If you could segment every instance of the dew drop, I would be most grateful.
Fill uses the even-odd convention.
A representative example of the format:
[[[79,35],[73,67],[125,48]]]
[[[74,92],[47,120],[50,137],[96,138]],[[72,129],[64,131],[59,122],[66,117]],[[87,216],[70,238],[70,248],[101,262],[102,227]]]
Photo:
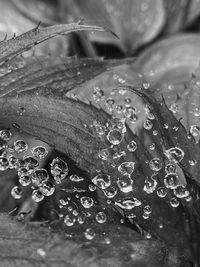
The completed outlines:
[[[100,159],[106,161],[108,159],[109,155],[109,150],[107,149],[101,149],[103,150],[99,151],[98,156]]]
[[[137,148],[137,143],[133,140],[127,145],[127,149],[131,152],[134,152]]]
[[[200,134],[200,127],[196,125],[191,125],[190,128],[190,133],[195,137],[199,136]]]
[[[73,182],[79,182],[84,181],[84,178],[80,176],[77,175],[77,174],[74,174],[70,175],[69,179]]]
[[[96,235],[94,230],[90,228],[87,228],[84,233],[86,239],[90,240],[94,239],[95,235]]]
[[[177,147],[173,147],[165,151],[165,154],[169,160],[170,161],[174,163],[178,163],[178,162],[182,161],[182,160],[184,156],[184,151],[181,149]]]
[[[99,174],[93,178],[92,181],[95,185],[101,189],[105,189],[111,185],[111,180],[109,175],[105,174]]]
[[[31,151],[34,156],[39,159],[41,159],[45,158],[48,153],[48,152],[45,147],[41,146],[36,146],[38,147],[34,147]]]
[[[76,220],[75,218],[70,215],[66,215],[64,218],[64,224],[67,226],[73,226],[75,224]]]
[[[123,138],[123,134],[121,133],[122,132],[116,129],[112,129],[112,131],[111,129],[107,135],[107,139],[110,143],[114,145],[118,145],[122,142]]]
[[[95,215],[97,216],[95,217],[97,222],[101,224],[105,223],[107,219],[106,214],[103,212],[99,212]]]
[[[184,198],[189,196],[191,194],[189,192],[184,186],[180,185],[176,187],[173,192],[174,192],[174,195],[178,198]]]
[[[131,175],[133,172],[135,167],[133,166],[135,166],[135,162],[125,162],[121,163],[118,167],[118,170],[121,174],[126,175]]]
[[[92,198],[85,196],[83,197],[81,197],[80,200],[83,207],[87,209],[91,208],[93,206],[94,202]]]
[[[50,181],[45,181],[47,182],[43,182],[40,188],[41,191],[44,196],[51,196],[55,191],[55,185]]]
[[[12,135],[12,134],[8,129],[4,129],[0,131],[0,138],[4,140],[5,141],[7,141],[11,139]]]
[[[34,168],[38,166],[39,164],[37,160],[35,158],[31,157],[24,157],[23,161],[24,161],[25,166],[29,167],[32,168],[30,167]]]
[[[158,172],[160,169],[161,171],[162,165],[162,163],[160,159],[156,157],[152,159],[151,159],[149,163],[149,168],[150,166],[151,170]]]
[[[167,195],[167,191],[165,187],[161,187],[157,188],[157,191],[156,192],[158,197],[163,198]]]
[[[64,180],[68,174],[68,167],[67,163],[59,158],[55,158],[55,160],[54,158],[51,164],[51,173],[54,177],[56,180],[56,175],[59,180],[60,181]]]
[[[179,202],[177,199],[177,198],[174,197],[170,199],[170,205],[173,207],[178,207],[180,203]]]
[[[143,211],[144,213],[149,215],[150,213],[151,215],[152,209],[150,205],[146,205],[145,207],[144,205]]]
[[[41,185],[42,183],[47,181],[49,178],[49,176],[46,170],[44,169],[38,169],[34,170],[31,174],[31,179],[33,184],[37,186]]]
[[[153,125],[154,124],[150,121],[152,120],[147,119],[146,120],[143,125],[144,129],[148,130],[152,129]]]
[[[112,198],[117,194],[118,190],[116,187],[112,186],[109,187],[103,190],[103,192],[106,197],[110,199]]]
[[[20,187],[16,186],[14,186],[11,191],[11,194],[14,199],[21,199],[22,195],[22,191]]]
[[[18,153],[22,153],[26,151],[27,151],[28,147],[28,145],[22,140],[18,140],[14,142],[14,150]]]
[[[165,168],[165,172],[168,174],[172,173],[176,173],[176,165],[175,165],[171,163],[170,163],[166,165]]]
[[[128,175],[123,175],[122,177],[118,178],[117,183],[118,186],[121,191],[121,192],[126,193],[128,193],[132,191],[133,190],[132,186],[133,182]]]
[[[96,190],[96,186],[93,184],[89,184],[89,186],[88,187],[91,192],[95,191]]]
[[[121,208],[126,210],[130,210],[141,205],[142,204],[141,201],[137,200],[139,199],[133,198],[132,199],[128,199],[120,201],[115,202],[115,204]]]
[[[0,157],[0,171],[4,171],[8,169],[9,167],[9,162],[7,158],[5,157]]]
[[[31,180],[30,176],[26,175],[23,175],[19,177],[19,182],[22,186],[26,187],[24,186],[27,186],[31,184]]]
[[[164,183],[166,187],[167,188],[171,189],[175,189],[178,185],[179,184],[178,175],[175,173],[171,173],[167,174],[164,178]]]
[[[154,179],[153,178],[146,180],[143,188],[143,190],[148,194],[150,194],[154,192],[156,188],[157,184],[157,181]]]
[[[44,199],[44,195],[42,193],[38,188],[36,191],[35,189],[32,193],[32,199],[36,202],[40,202]]]

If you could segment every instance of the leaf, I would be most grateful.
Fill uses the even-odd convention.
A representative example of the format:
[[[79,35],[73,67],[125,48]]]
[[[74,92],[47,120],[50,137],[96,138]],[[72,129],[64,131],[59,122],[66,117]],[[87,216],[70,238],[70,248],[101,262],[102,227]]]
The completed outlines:
[[[163,266],[167,267],[172,265],[177,267],[181,265],[181,260],[177,258],[176,251],[167,251],[163,244],[156,241],[151,241],[142,239],[136,234],[130,234],[125,227],[118,227],[110,225],[105,231],[107,232],[112,231],[112,242],[115,242],[115,246],[107,244],[106,246],[99,243],[94,249],[91,241],[84,244],[75,243],[74,241],[68,240],[62,235],[58,233],[54,233],[48,229],[40,227],[34,227],[34,225],[24,225],[22,228],[22,224],[4,214],[0,214],[0,243],[1,255],[0,257],[2,266],[17,266],[23,264],[27,266],[35,266],[38,264],[41,266],[60,266],[58,267],[69,265],[73,267],[83,266],[112,266],[128,266],[132,265],[137,266],[159,267]],[[150,248],[151,253],[149,253],[149,244]]]
[[[35,45],[40,43],[53,37],[60,34],[65,34],[73,32],[75,32],[83,30],[100,31],[104,31],[105,30],[101,27],[84,25],[79,24],[81,23],[79,22],[76,23],[59,25],[50,26],[45,28],[40,29],[36,28],[17,37],[15,37],[9,40],[5,40],[0,43],[0,65],[1,65],[6,61],[10,60],[25,51],[35,46]]]

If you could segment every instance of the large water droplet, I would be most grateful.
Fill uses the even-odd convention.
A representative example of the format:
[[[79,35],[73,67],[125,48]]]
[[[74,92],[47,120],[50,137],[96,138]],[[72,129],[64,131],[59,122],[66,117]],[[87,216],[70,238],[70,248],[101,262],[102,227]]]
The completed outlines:
[[[34,170],[31,174],[31,179],[33,184],[37,186],[41,185],[41,184],[49,179],[49,176],[46,170],[44,169],[38,169]]]
[[[120,190],[124,193],[128,193],[132,191],[133,190],[132,186],[133,182],[128,175],[123,175],[122,177],[118,178],[117,183],[118,186]]]
[[[76,220],[75,218],[70,215],[66,215],[64,218],[64,224],[67,226],[73,226],[75,224]]]
[[[122,174],[125,175],[130,175],[132,174],[134,170],[135,162],[125,162],[121,163],[118,167],[118,171]]]
[[[99,212],[95,215],[97,216],[95,217],[97,222],[101,224],[105,223],[107,219],[106,214],[103,212]]]
[[[116,205],[123,209],[130,210],[136,207],[141,205],[142,204],[141,201],[137,200],[139,199],[133,198],[132,199],[128,199],[120,201],[115,202]]]
[[[163,198],[167,195],[167,191],[165,187],[161,187],[157,188],[157,196],[161,198]]]
[[[162,166],[162,163],[160,159],[156,157],[152,159],[151,159],[149,163],[149,167],[154,171],[159,172],[157,171],[161,170]]]
[[[44,196],[40,190],[41,189],[36,189],[38,190],[34,190],[32,193],[32,199],[36,202],[41,202],[44,198]]]
[[[31,151],[34,156],[39,159],[45,158],[48,153],[48,152],[45,147],[41,146],[36,146],[38,147],[34,147]]]
[[[94,203],[94,200],[92,198],[85,196],[80,198],[81,203],[84,208],[88,209],[92,207]]]
[[[175,173],[170,173],[166,175],[164,179],[164,183],[166,187],[167,188],[171,189],[175,189],[178,185],[179,184],[178,175]]]
[[[95,235],[96,235],[94,230],[90,228],[87,228],[84,233],[86,239],[90,240],[94,239]]]
[[[51,173],[54,177],[55,180],[59,183],[64,179],[65,179],[68,174],[68,167],[67,163],[59,158],[55,158],[55,160],[54,158],[51,164]]]
[[[45,181],[47,182],[43,182],[40,188],[41,191],[44,196],[51,196],[55,191],[55,185],[50,181]]]
[[[14,150],[18,153],[22,153],[26,151],[27,151],[28,147],[28,145],[22,140],[18,140],[14,142]]]
[[[127,145],[127,149],[131,152],[134,152],[137,148],[137,144],[134,140],[132,141]]]
[[[4,129],[0,131],[0,138],[4,140],[5,141],[7,141],[11,139],[12,135],[12,134],[8,129]]]
[[[4,171],[8,169],[9,167],[9,162],[7,158],[5,157],[0,157],[0,171]]]
[[[92,181],[95,185],[101,189],[105,189],[111,185],[111,180],[109,175],[105,174],[99,174],[93,178]]]
[[[22,195],[22,191],[20,187],[16,186],[14,186],[11,191],[11,194],[14,199],[21,199]]]
[[[184,198],[190,195],[189,191],[183,186],[181,185],[179,186],[178,186],[175,188],[173,192],[174,192],[174,195],[178,198]]]
[[[121,133],[122,132],[116,129],[111,129],[113,130],[110,130],[107,136],[107,140],[112,144],[114,145],[118,145],[122,142],[123,138],[123,134]]]
[[[165,151],[165,154],[169,160],[170,161],[174,163],[178,163],[179,162],[183,159],[184,155],[184,151],[181,149],[177,147],[173,147]]]

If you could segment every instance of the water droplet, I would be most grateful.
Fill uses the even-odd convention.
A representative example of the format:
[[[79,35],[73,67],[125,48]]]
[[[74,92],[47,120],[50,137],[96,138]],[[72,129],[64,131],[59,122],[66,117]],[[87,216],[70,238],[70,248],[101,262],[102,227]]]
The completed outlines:
[[[96,190],[96,186],[93,184],[89,184],[89,186],[88,187],[91,192],[95,191]]]
[[[170,105],[169,110],[171,110],[173,114],[175,114],[179,112],[180,110],[180,106],[176,103],[172,103],[174,104]]]
[[[118,167],[118,171],[122,174],[125,175],[130,175],[132,174],[134,170],[135,162],[125,162],[121,163]]]
[[[118,190],[116,187],[112,186],[108,187],[108,188],[103,190],[104,195],[108,198],[112,198],[117,194]]]
[[[4,129],[0,131],[0,138],[4,140],[5,141],[7,141],[11,139],[12,135],[12,134],[8,129]]]
[[[114,109],[113,105],[114,107],[115,101],[113,98],[108,98],[106,101],[106,106],[109,111],[112,111]]]
[[[109,175],[105,174],[99,174],[93,178],[92,181],[95,185],[101,189],[105,189],[111,185],[111,180]]]
[[[39,164],[37,160],[35,158],[31,157],[24,157],[23,161],[24,161],[25,166],[29,167],[30,169],[32,167],[33,168],[37,167]]]
[[[83,197],[81,197],[80,200],[83,207],[87,209],[92,207],[94,203],[94,200],[92,198],[85,196]]]
[[[96,235],[94,230],[90,228],[87,228],[84,233],[86,239],[90,240],[94,239],[95,235]]]
[[[165,187],[159,187],[157,190],[157,196],[161,198],[163,198],[167,195],[167,191]]]
[[[115,109],[117,113],[120,113],[118,114],[122,113],[123,109],[123,106],[121,105],[116,105]]]
[[[192,160],[188,160],[188,161],[190,165],[191,166],[195,166],[197,163],[197,161],[193,159]]]
[[[117,184],[120,190],[124,193],[128,193],[132,191],[133,190],[132,186],[133,182],[128,175],[125,175],[123,176],[119,178],[118,177]]]
[[[131,98],[125,98],[124,101],[126,106],[129,106],[130,105],[132,101]]]
[[[185,197],[185,201],[190,202],[192,199],[192,197],[189,193],[189,195]]]
[[[97,87],[94,87],[93,96],[94,101],[96,102],[103,101],[105,98],[104,91]]]
[[[110,130],[107,136],[107,139],[110,143],[114,145],[118,145],[122,142],[123,138],[123,134],[121,133],[122,132],[116,129],[112,129],[114,130]]]
[[[155,150],[155,143],[152,143],[149,147],[150,150]]]
[[[96,215],[96,221],[101,224],[105,223],[107,219],[106,214],[103,212],[98,212]]]
[[[143,190],[148,194],[150,194],[154,192],[156,188],[157,185],[157,181],[153,178],[149,179],[148,178],[145,182]]]
[[[105,134],[106,132],[106,127],[100,123],[96,121],[93,121],[93,125],[98,135],[100,135],[100,136]]]
[[[144,89],[146,89],[146,90],[150,88],[150,83],[146,83],[148,82],[142,84]]]
[[[149,167],[154,171],[159,172],[157,171],[161,170],[162,166],[162,163],[160,159],[156,157],[152,159],[151,159],[149,163]]]
[[[107,149],[101,149],[103,150],[99,151],[98,156],[101,160],[107,160],[109,156],[109,150]]]
[[[44,196],[51,196],[55,191],[55,185],[50,181],[45,181],[47,182],[43,182],[40,188],[41,191]]]
[[[22,153],[26,151],[27,151],[28,147],[28,145],[22,140],[18,140],[14,142],[14,150],[18,153]]]
[[[173,207],[178,207],[180,203],[179,202],[175,197],[174,197],[170,199],[170,205]]]
[[[44,195],[42,193],[38,188],[36,191],[35,189],[32,193],[32,199],[36,202],[40,202],[44,199]]]
[[[178,163],[178,162],[182,161],[182,160],[184,156],[184,151],[181,149],[177,147],[173,147],[165,151],[165,154],[169,160],[170,161],[174,163]]]
[[[174,192],[174,195],[178,198],[184,198],[190,195],[189,191],[183,186],[181,185],[179,186],[178,186],[175,188],[173,192]]]
[[[126,107],[124,110],[124,114],[126,118],[130,120],[130,122],[134,123],[135,122],[139,119],[138,118],[136,114],[136,112],[137,112],[135,107],[129,106],[130,107]]]
[[[70,215],[66,215],[64,218],[64,224],[67,226],[73,226],[75,224],[76,220],[75,218]]]
[[[31,151],[34,156],[39,159],[45,158],[48,153],[48,152],[45,147],[41,146],[36,146],[38,147],[34,147]]]
[[[51,164],[51,174],[55,177],[53,178],[57,180],[56,181],[60,183],[61,181],[65,179],[68,174],[68,167],[67,163],[59,158],[55,158],[55,160],[54,158]]]
[[[195,137],[199,136],[200,134],[200,127],[196,125],[191,125],[190,128],[190,133]]]
[[[23,175],[19,177],[19,182],[22,186],[26,187],[24,186],[27,186],[31,184],[31,180],[30,176],[26,175]]]
[[[121,208],[126,210],[130,210],[141,205],[142,204],[141,201],[137,200],[139,199],[133,198],[132,199],[128,199],[120,201],[115,202],[115,204]]]
[[[69,179],[73,182],[79,182],[84,181],[84,178],[75,174],[71,174],[73,175],[70,175]]]
[[[174,164],[170,163],[166,165],[165,168],[165,172],[168,174],[172,173],[176,173],[176,166]]]
[[[0,171],[4,171],[8,169],[9,167],[9,162],[7,158],[5,157],[0,157]]]
[[[31,174],[31,179],[33,184],[37,186],[41,185],[41,184],[49,179],[49,176],[46,170],[44,169],[38,169],[34,170]]]
[[[127,145],[127,149],[131,152],[134,152],[137,148],[137,143],[133,140]]]
[[[151,215],[152,209],[150,205],[146,205],[145,207],[144,205],[143,211],[144,213],[149,215],[150,213]]]
[[[11,191],[11,194],[14,199],[21,199],[22,195],[22,191],[21,188],[17,187],[19,186],[14,186]]]
[[[148,130],[152,129],[153,125],[154,124],[150,121],[152,120],[147,119],[146,120],[143,125],[144,129]]]
[[[175,173],[171,173],[167,174],[164,178],[164,183],[166,187],[167,188],[171,189],[175,189],[178,185],[179,184],[178,175]]]

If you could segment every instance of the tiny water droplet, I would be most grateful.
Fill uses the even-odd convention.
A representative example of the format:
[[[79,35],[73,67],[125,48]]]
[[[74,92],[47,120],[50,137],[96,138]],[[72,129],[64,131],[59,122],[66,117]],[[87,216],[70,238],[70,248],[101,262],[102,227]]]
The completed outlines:
[[[84,208],[88,209],[92,207],[94,203],[94,200],[92,198],[85,196],[80,198],[81,203]]]
[[[126,193],[128,193],[132,191],[133,189],[132,185],[133,183],[133,182],[128,175],[123,175],[122,177],[118,178],[117,183],[118,186],[121,191],[121,192]]]
[[[111,180],[109,175],[105,174],[99,174],[93,178],[92,181],[95,185],[101,189],[105,189],[111,185]]]
[[[161,171],[162,165],[162,163],[160,159],[156,157],[152,159],[151,159],[149,163],[149,168],[150,166],[151,170],[158,172],[160,169]]]
[[[133,173],[135,166],[135,162],[125,162],[121,163],[118,167],[118,170],[121,174],[126,175],[131,175]]]
[[[178,175],[175,173],[170,173],[166,175],[165,175],[164,179],[164,183],[166,187],[167,188],[171,189],[175,189],[178,185],[179,184]]]
[[[50,181],[45,181],[47,182],[43,182],[40,188],[41,191],[44,196],[51,196],[55,191],[55,185]]]
[[[4,140],[5,141],[7,141],[11,139],[12,135],[12,134],[8,129],[4,129],[0,131],[0,138]]]
[[[180,203],[179,202],[175,197],[174,197],[170,199],[170,205],[173,207],[178,207]]]
[[[14,186],[11,191],[11,194],[14,199],[21,199],[22,195],[22,191],[20,187],[16,186]]]
[[[169,160],[170,161],[174,163],[178,163],[178,162],[182,161],[182,160],[184,156],[184,151],[181,149],[177,147],[173,147],[165,151],[165,154]]]
[[[90,240],[94,239],[95,235],[96,235],[94,230],[90,228],[87,228],[84,233],[86,239]]]
[[[95,217],[97,222],[101,224],[105,223],[107,219],[106,214],[103,212],[99,212],[95,215],[97,216]]]
[[[66,215],[64,218],[64,224],[67,226],[73,226],[75,224],[76,220],[75,218],[70,215]]]
[[[127,149],[131,152],[134,152],[137,148],[137,143],[133,140],[127,145]]]
[[[18,140],[14,142],[14,150],[18,153],[22,153],[26,151],[27,151],[28,147],[28,145],[22,140]]]
[[[45,147],[41,146],[36,146],[38,147],[34,147],[31,151],[32,153],[35,157],[40,159],[45,158],[48,153],[47,149]]]
[[[167,195],[167,191],[165,187],[161,187],[157,188],[157,189],[156,193],[157,191],[157,196],[161,198],[163,198]]]
[[[36,202],[40,202],[44,199],[44,195],[42,193],[38,188],[36,191],[35,189],[32,193],[32,199]]]

